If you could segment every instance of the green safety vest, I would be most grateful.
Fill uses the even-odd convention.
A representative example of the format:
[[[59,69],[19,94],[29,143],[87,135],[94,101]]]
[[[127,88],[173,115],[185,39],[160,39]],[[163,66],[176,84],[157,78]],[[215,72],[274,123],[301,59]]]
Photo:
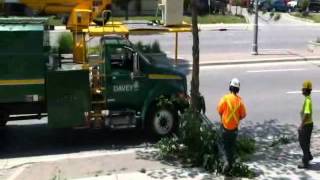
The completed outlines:
[[[304,114],[309,114],[309,117],[305,123],[304,121],[304,125],[310,124],[313,123],[312,118],[312,101],[310,96],[306,96],[305,99],[301,112],[301,118],[305,117],[304,116]]]

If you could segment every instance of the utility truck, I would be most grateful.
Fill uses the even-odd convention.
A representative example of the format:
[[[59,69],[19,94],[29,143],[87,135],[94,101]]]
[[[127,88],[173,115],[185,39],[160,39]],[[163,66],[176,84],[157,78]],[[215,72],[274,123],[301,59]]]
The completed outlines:
[[[175,103],[169,106],[158,106],[161,97],[178,99],[186,103],[187,93],[187,87],[186,76],[178,71],[173,65],[160,65],[140,53],[126,37],[121,35],[105,35],[100,37],[100,53],[98,57],[92,58],[86,55],[84,62],[64,61],[51,54],[50,47],[49,30],[46,18],[0,18],[0,126],[5,126],[8,121],[41,118],[47,115],[49,128],[111,128],[115,129],[136,127],[150,130],[154,135],[165,136],[175,131],[178,126],[178,112],[183,108],[181,103]]]

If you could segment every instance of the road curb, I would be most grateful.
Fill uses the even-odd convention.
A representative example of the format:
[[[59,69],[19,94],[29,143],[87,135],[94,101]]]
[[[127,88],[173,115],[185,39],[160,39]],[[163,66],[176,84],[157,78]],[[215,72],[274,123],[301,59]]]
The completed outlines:
[[[203,62],[198,65],[203,66],[211,66],[228,65],[232,65],[251,64],[258,64],[267,63],[286,62],[291,62],[316,61],[320,61],[320,56],[316,56],[314,57],[300,57],[286,58],[260,59],[241,60],[233,60],[221,61]],[[192,66],[192,63],[185,63],[183,64],[179,64],[179,66]]]

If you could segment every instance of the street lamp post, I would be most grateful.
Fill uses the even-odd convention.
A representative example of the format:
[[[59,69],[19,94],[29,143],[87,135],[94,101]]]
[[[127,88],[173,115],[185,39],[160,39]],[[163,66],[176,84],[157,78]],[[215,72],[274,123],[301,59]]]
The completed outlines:
[[[258,55],[258,0],[256,0],[255,7],[254,6],[255,12],[254,27],[254,34],[252,48],[253,48],[252,51],[252,55]]]

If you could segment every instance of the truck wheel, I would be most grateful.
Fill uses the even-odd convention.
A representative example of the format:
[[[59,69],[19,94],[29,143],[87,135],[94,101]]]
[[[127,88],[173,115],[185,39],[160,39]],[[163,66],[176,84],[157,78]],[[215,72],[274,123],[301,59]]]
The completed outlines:
[[[176,131],[178,126],[178,115],[176,111],[174,109],[166,107],[154,107],[156,108],[152,108],[151,115],[149,120],[150,126],[147,126],[147,128],[151,127],[150,131],[151,129],[152,134],[162,137],[162,136],[166,136]]]
[[[0,111],[0,127],[4,127],[6,124],[8,120],[8,114],[6,112],[2,111]]]

